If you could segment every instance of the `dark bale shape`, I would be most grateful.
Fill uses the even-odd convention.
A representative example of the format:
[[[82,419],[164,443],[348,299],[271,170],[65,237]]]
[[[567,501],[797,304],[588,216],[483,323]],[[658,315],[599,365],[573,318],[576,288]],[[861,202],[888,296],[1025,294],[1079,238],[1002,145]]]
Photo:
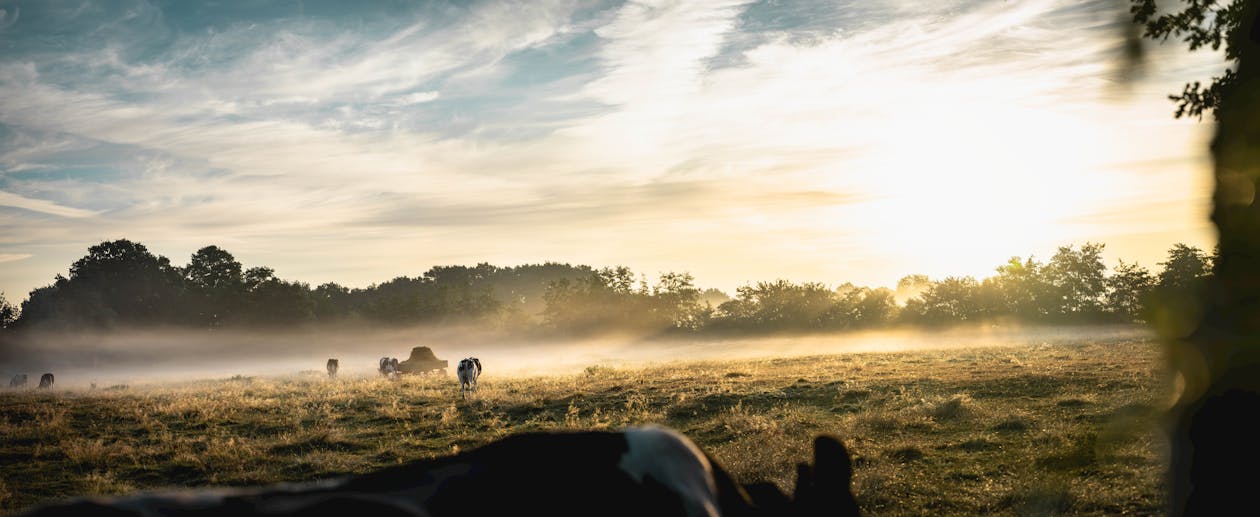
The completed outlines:
[[[412,349],[407,360],[403,361],[398,364],[398,369],[400,373],[424,373],[432,371],[445,369],[448,365],[448,360],[439,360],[429,347],[419,346]]]

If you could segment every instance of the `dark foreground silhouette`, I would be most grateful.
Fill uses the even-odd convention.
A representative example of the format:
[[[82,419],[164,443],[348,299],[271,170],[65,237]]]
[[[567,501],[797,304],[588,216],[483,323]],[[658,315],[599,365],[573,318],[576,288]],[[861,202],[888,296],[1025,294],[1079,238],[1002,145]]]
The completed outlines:
[[[789,496],[770,483],[738,484],[720,465],[683,435],[664,427],[646,426],[619,431],[536,433],[515,435],[462,454],[417,462],[372,473],[304,484],[284,484],[255,488],[193,489],[149,493],[113,498],[82,498],[33,509],[24,517],[79,516],[238,516],[343,515],[460,517],[517,515],[694,516],[857,516],[860,512],[851,491],[852,462],[841,440],[826,435],[815,438],[813,463],[799,463],[795,492]]]

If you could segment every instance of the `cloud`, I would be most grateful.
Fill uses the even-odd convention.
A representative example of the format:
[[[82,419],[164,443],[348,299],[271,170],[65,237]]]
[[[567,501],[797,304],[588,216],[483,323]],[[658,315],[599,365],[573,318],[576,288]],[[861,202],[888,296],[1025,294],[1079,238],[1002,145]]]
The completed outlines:
[[[0,253],[0,263],[11,262],[23,260],[31,257],[31,254],[22,254],[4,253]]]
[[[16,24],[20,16],[20,8],[14,7],[12,11],[5,9],[0,9],[0,31],[3,31]]]
[[[1114,79],[1110,62],[1121,41],[1110,2],[863,2],[551,2],[418,3],[402,8],[330,9],[281,5],[175,6],[84,4],[82,12],[39,3],[0,15],[0,87],[0,187],[13,219],[0,224],[8,242],[84,248],[106,228],[130,238],[188,249],[223,241],[274,266],[317,277],[333,268],[371,281],[405,264],[521,258],[633,262],[649,267],[717,271],[725,289],[736,279],[772,277],[784,270],[873,284],[920,268],[915,260],[937,259],[949,267],[995,259],[1055,240],[1084,236],[1069,215],[1100,212],[1120,192],[1139,192],[1123,203],[1193,203],[1193,186],[1169,171],[1158,180],[1118,172],[1143,159],[1186,158],[1206,130],[1170,119],[1162,95],[1179,89],[1180,74],[1210,69],[1215,57],[1179,55],[1133,89],[1142,100],[1118,100],[1103,87]],[[316,262],[303,262],[317,245],[337,249]],[[1204,165],[1200,155],[1181,163],[1186,177]],[[1180,199],[1153,198],[1155,191],[1188,192]]]
[[[90,211],[58,205],[54,203],[43,200],[26,198],[9,192],[0,191],[0,206],[6,206],[69,218],[81,218],[93,216],[96,213]]]
[[[399,96],[395,102],[397,105],[404,106],[429,102],[439,98],[439,92],[435,91],[422,91]]]

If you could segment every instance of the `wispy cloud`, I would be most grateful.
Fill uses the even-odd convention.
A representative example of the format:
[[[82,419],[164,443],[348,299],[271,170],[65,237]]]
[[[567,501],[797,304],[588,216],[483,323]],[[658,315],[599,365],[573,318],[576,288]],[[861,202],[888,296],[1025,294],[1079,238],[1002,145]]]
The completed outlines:
[[[89,217],[95,214],[90,211],[58,205],[54,203],[42,200],[25,198],[8,192],[0,191],[0,206],[4,206],[11,207],[64,217],[75,218]]]
[[[26,259],[31,257],[33,255],[27,254],[0,254],[0,263],[8,262],[12,262]]]
[[[1204,127],[1170,119],[1163,95],[1219,57],[1158,51],[1166,59],[1125,99],[1116,99],[1114,58],[1122,45],[1113,1],[1038,0],[1027,2],[708,2],[551,0],[542,2],[423,3],[352,10],[321,5],[243,4],[158,6],[147,2],[0,5],[0,177],[0,203],[11,217],[0,223],[0,253],[50,261],[106,238],[128,237],[182,251],[213,242],[302,278],[362,284],[448,262],[558,260],[692,271],[718,286],[777,276],[886,284],[899,273],[986,269],[1006,255],[1039,251],[1118,229],[1076,224],[1072,218],[1121,204],[1174,231],[1150,239],[1205,239],[1207,225],[1181,221],[1191,210],[1153,210],[1157,205],[1197,206]],[[5,291],[23,292],[47,279],[0,274]],[[1128,173],[1145,160],[1159,160],[1156,176]]]

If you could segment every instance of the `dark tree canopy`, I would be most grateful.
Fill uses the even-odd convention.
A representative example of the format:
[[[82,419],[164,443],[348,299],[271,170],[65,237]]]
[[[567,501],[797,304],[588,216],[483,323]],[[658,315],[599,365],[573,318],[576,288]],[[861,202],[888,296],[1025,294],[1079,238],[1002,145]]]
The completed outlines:
[[[599,268],[552,263],[499,267],[484,263],[473,266],[435,266],[415,277],[402,276],[363,288],[351,288],[330,282],[315,287],[281,278],[267,266],[244,267],[229,251],[213,245],[197,250],[182,269],[131,241],[111,241],[90,248],[86,256],[72,264],[70,277],[55,277],[53,284],[33,290],[19,311],[5,312],[0,302],[0,317],[16,318],[14,327],[94,328],[122,325],[136,326],[173,325],[206,328],[363,324],[368,325],[465,324],[506,331],[581,334],[630,331],[640,333],[726,333],[823,332],[905,325],[947,325],[982,322],[1016,322],[1050,324],[1145,320],[1153,278],[1148,271],[1122,261],[1109,276],[1100,256],[1104,245],[1062,246],[1047,264],[1014,256],[987,278],[957,277],[933,280],[925,275],[907,275],[892,289],[843,283],[833,288],[822,282],[762,281],[738,287],[734,299],[715,289],[700,289],[689,272],[662,272],[654,282],[624,266]],[[1158,278],[1166,285],[1208,275],[1210,259],[1191,246],[1176,244]]]
[[[0,328],[7,328],[13,325],[17,319],[19,313],[18,308],[11,304],[5,297],[3,292],[0,292]]]
[[[1148,270],[1135,263],[1125,263],[1122,259],[1112,274],[1107,280],[1108,291],[1106,301],[1107,306],[1117,314],[1132,320],[1145,319],[1144,309],[1149,303],[1149,296],[1156,282]]]
[[[1234,68],[1239,58],[1239,47],[1229,41],[1228,35],[1238,30],[1243,18],[1244,0],[1221,2],[1214,0],[1186,0],[1178,11],[1159,13],[1157,0],[1132,0],[1131,12],[1135,22],[1143,28],[1143,37],[1164,42],[1170,37],[1182,39],[1191,51],[1206,47],[1217,51],[1224,45],[1227,65],[1221,76],[1214,77],[1205,86],[1199,81],[1187,82],[1181,94],[1169,95],[1170,99],[1177,102],[1176,117],[1193,116],[1201,119],[1204,112],[1215,112],[1237,84],[1237,78]]]
[[[1158,263],[1165,267],[1158,276],[1157,283],[1161,289],[1170,289],[1183,290],[1192,288],[1210,272],[1209,259],[1199,248],[1178,243],[1168,251],[1167,261]]]

